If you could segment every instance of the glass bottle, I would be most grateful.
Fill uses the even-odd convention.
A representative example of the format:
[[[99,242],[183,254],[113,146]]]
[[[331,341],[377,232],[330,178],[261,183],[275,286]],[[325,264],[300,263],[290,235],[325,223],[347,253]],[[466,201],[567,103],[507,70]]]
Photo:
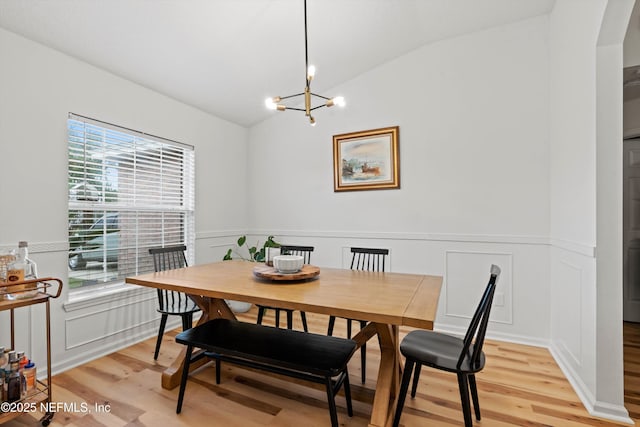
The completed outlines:
[[[3,347],[3,352],[1,356],[2,360],[0,361],[4,362],[4,365],[0,366],[0,375],[3,379],[2,390],[3,401],[7,401],[7,378],[10,372],[9,358],[8,356],[9,352]]]
[[[8,354],[8,359],[9,367],[8,371],[10,372],[14,370],[14,369],[17,371],[19,367],[19,360],[15,351],[10,351]]]
[[[4,370],[5,366],[8,362],[8,358],[6,353],[5,352],[5,347],[1,346],[0,347],[0,370]]]
[[[29,258],[28,246],[28,242],[24,241],[20,241],[18,245],[18,257],[22,259],[24,263],[25,267],[24,273],[25,279],[30,279],[37,278],[37,267],[34,261]]]
[[[22,395],[22,383],[19,371],[18,372],[19,364],[19,360],[15,351],[9,352],[9,358],[10,372],[6,380],[7,384],[7,388],[6,401],[13,402],[21,399]]]
[[[14,402],[20,400],[22,396],[21,391],[21,386],[22,388],[21,382],[20,375],[18,371],[11,371],[7,379],[7,392],[6,401],[10,402]]]
[[[25,355],[26,354],[22,351],[17,353],[18,363],[18,370],[20,381],[20,393],[22,399],[26,396],[26,379],[24,375],[24,369],[28,362],[28,360]]]
[[[23,372],[24,377],[26,382],[26,394],[28,395],[32,393],[36,390],[36,368],[35,364],[30,360],[29,363],[24,367]]]
[[[7,282],[17,282],[25,280],[25,270],[26,264],[24,256],[24,250],[19,250],[15,256],[15,260],[10,263],[7,267]]]

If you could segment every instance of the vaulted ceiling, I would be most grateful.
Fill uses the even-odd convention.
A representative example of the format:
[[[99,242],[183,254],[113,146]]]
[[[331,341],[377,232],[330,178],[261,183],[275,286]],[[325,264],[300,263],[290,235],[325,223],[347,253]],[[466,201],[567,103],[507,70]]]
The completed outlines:
[[[250,126],[274,114],[264,108],[265,97],[301,92],[304,86],[304,0],[0,0],[0,27],[52,48],[180,101],[243,126]],[[381,64],[431,42],[548,13],[556,0],[308,0],[309,61],[318,68],[312,87],[315,92],[329,95],[331,89]],[[469,63],[469,72],[473,74],[473,63]]]

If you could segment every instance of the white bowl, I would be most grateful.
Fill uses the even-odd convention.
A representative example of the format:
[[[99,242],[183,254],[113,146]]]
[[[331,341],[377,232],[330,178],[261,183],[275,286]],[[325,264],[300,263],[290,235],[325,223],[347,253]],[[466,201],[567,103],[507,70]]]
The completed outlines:
[[[278,255],[273,258],[273,265],[276,270],[281,273],[293,273],[297,272],[302,268],[304,259],[302,256],[296,255]]]

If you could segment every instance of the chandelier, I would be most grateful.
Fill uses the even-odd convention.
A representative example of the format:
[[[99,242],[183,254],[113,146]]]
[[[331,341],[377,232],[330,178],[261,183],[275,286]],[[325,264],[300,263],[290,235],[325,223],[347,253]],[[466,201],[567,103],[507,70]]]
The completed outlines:
[[[343,107],[345,104],[345,99],[341,96],[330,98],[311,92],[310,85],[315,73],[315,66],[309,65],[308,56],[307,18],[307,2],[304,0],[304,19],[305,41],[305,64],[306,74],[304,92],[286,96],[269,98],[265,99],[265,104],[268,109],[281,111],[290,110],[301,111],[305,112],[305,116],[309,118],[310,123],[313,127],[316,122],[311,112],[323,107],[331,107],[335,105]],[[304,108],[299,108],[285,105],[282,101],[292,99],[300,96],[304,96]],[[318,98],[323,101],[314,106],[312,104],[312,97]]]

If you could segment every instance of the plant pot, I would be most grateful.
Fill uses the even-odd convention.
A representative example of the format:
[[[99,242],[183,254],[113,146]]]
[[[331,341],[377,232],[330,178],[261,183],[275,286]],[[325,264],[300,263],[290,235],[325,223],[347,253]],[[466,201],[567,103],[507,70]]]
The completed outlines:
[[[229,300],[225,300],[225,301],[232,311],[236,313],[243,313],[249,311],[252,306],[252,304],[247,302],[241,301]]]

